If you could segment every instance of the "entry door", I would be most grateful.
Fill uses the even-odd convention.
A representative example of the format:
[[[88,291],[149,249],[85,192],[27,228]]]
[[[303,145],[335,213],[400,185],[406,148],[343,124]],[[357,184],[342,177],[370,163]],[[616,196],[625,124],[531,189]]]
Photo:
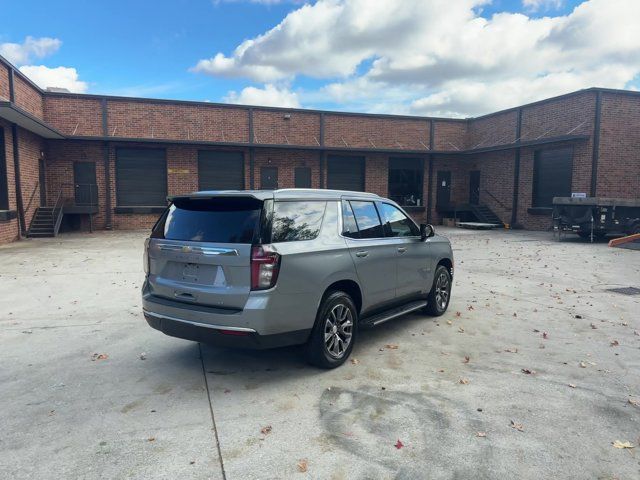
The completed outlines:
[[[479,205],[480,191],[480,171],[470,171],[469,195],[469,203],[475,205]]]
[[[451,184],[451,171],[437,171],[437,189],[436,206],[445,207],[450,204]]]
[[[95,163],[91,162],[74,162],[74,169],[75,195],[75,201],[76,205],[98,205],[98,195],[96,181],[96,172]]]
[[[45,168],[44,159],[39,159],[39,178],[40,200],[40,206],[45,208],[46,204],[46,185]]]
[[[278,171],[277,167],[261,167],[261,189],[265,189],[270,190],[278,188]]]

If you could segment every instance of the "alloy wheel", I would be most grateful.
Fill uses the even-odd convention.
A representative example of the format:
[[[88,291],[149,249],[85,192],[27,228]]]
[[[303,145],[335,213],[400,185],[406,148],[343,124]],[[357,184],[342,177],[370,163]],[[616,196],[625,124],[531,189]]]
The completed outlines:
[[[325,318],[324,333],[325,347],[330,356],[337,359],[343,357],[351,342],[353,334],[353,317],[350,309],[346,306],[342,304],[338,304],[331,309]]]

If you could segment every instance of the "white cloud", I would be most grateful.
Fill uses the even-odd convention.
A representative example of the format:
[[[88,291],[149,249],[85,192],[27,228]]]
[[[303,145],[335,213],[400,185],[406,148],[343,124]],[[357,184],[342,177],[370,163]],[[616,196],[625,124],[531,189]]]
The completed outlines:
[[[59,66],[61,67],[51,68],[41,65],[38,66],[32,65],[20,67],[20,71],[42,88],[53,87],[65,88],[72,92],[79,93],[85,93],[89,87],[87,83],[79,80],[77,70],[74,68]]]
[[[480,17],[480,9],[489,0],[405,0],[398,2],[383,0],[320,0],[312,5],[307,4],[290,13],[275,27],[259,36],[244,41],[229,55],[220,52],[197,63],[193,70],[220,77],[249,79],[272,84],[281,80],[294,85],[297,77],[304,76],[325,80],[327,84],[317,92],[301,92],[299,98],[304,104],[305,98],[316,99],[321,94],[326,95],[326,101],[341,104],[361,103],[368,110],[378,110],[387,105],[395,111],[405,109],[425,114],[449,112],[465,116],[484,113],[525,102],[590,86],[625,88],[640,74],[640,0],[586,0],[568,14],[535,18],[522,13],[498,13],[489,18]],[[556,2],[526,0],[531,7],[548,8]]]
[[[558,9],[562,7],[564,3],[564,0],[522,0],[522,4],[526,11],[535,12],[542,10],[547,10]]]
[[[252,86],[244,88],[239,94],[233,90],[224,98],[224,102],[248,105],[271,106],[297,108],[300,107],[297,93],[291,91],[285,87],[278,87],[272,84],[267,84],[262,88],[252,87]]]
[[[29,36],[21,44],[15,43],[4,43],[0,44],[0,54],[10,62],[16,65],[23,65],[28,63],[35,59],[41,59],[57,51],[60,47],[62,43],[59,39],[46,37],[36,38]]]

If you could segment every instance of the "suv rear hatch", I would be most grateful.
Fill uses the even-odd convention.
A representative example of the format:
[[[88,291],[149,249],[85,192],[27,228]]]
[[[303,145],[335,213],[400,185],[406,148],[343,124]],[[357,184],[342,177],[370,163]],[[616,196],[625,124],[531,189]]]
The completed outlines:
[[[148,281],[151,295],[185,303],[236,310],[243,309],[251,289],[251,270],[250,265],[252,244],[259,240],[261,220],[263,213],[263,200],[250,196],[225,196],[206,197],[176,197],[154,227],[148,244]]]

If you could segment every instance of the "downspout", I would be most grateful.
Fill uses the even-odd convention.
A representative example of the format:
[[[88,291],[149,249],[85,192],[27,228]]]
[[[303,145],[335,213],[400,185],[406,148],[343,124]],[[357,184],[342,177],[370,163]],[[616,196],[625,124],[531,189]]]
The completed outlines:
[[[519,186],[520,168],[521,158],[521,148],[518,146],[515,151],[514,169],[513,192],[512,204],[511,227],[512,229],[517,223],[517,212],[518,208]],[[518,113],[516,129],[516,142],[520,143],[521,139],[522,117],[523,108],[518,108]]]
[[[591,198],[597,196],[597,179],[599,155],[600,132],[601,122],[601,111],[602,95],[601,91],[597,91],[596,98],[594,127],[593,142],[592,161],[590,193]]]
[[[319,188],[325,188],[324,172],[325,158],[325,154],[324,150],[319,150]],[[320,123],[319,140],[320,146],[324,147],[325,141],[325,116],[324,112],[320,112]]]
[[[433,180],[432,182],[433,166],[433,154],[429,154],[428,159],[428,177],[427,200],[427,212],[426,221],[429,225],[432,220],[432,188]],[[435,120],[430,120],[429,146],[429,150],[432,151],[434,146]]]
[[[113,228],[112,223],[112,209],[111,186],[111,179],[109,155],[110,145],[109,141],[105,141],[103,145],[103,155],[105,182],[105,207],[106,211],[105,220],[106,222],[105,229],[110,230]],[[108,136],[108,117],[107,102],[106,98],[102,98],[101,104],[102,110],[102,121],[103,135],[106,139]]]

